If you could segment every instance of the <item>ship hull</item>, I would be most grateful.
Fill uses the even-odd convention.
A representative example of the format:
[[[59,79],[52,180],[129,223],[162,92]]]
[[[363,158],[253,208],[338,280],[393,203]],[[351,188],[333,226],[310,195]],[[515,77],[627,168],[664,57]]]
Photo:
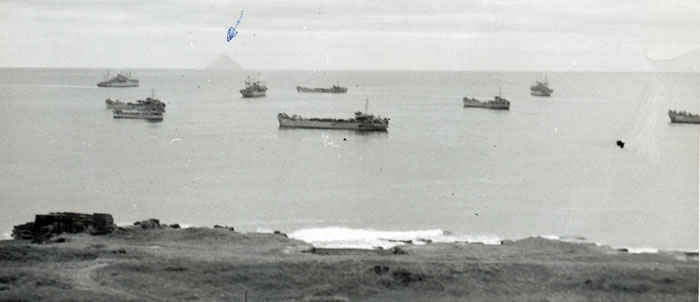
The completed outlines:
[[[463,108],[479,108],[497,110],[509,110],[509,105],[503,105],[483,104],[465,103]]]
[[[339,129],[344,130],[367,131],[387,131],[388,123],[366,123],[355,121],[326,121],[320,120],[300,119],[278,118],[280,128],[298,128],[321,129]]]
[[[247,98],[255,98],[267,96],[265,91],[249,91],[241,90],[242,97]]]
[[[152,121],[163,121],[163,115],[159,113],[149,113],[136,111],[136,112],[123,111],[115,110],[113,113],[113,118],[118,119],[142,119]]]
[[[531,95],[533,96],[544,97],[550,97],[552,93],[550,90],[550,92],[542,91],[531,91]]]
[[[343,87],[334,89],[332,88],[311,88],[299,86],[297,86],[297,91],[301,93],[346,93],[348,89]]]
[[[97,84],[98,87],[107,88],[124,88],[135,87],[139,87],[139,82],[129,82],[107,83],[102,82]]]
[[[675,123],[696,124],[700,124],[700,117],[677,115],[669,113],[670,122]]]
[[[464,100],[463,98],[463,107],[466,108],[479,108],[497,110],[509,110],[509,108],[510,102],[506,103],[500,102],[496,103],[492,102],[482,102],[477,100],[469,99],[465,98]]]

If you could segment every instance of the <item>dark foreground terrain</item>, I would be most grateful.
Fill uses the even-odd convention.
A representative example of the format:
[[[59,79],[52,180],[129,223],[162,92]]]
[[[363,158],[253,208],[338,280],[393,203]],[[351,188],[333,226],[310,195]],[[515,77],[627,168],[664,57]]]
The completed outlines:
[[[0,301],[243,301],[246,292],[248,301],[698,301],[698,255],[681,253],[631,254],[610,248],[533,238],[493,245],[457,243],[402,247],[396,250],[376,251],[336,250],[313,250],[308,244],[287,238],[282,234],[242,234],[225,228],[153,229],[127,228],[102,237],[83,234],[63,235],[49,243],[33,244],[28,241],[0,241]]]

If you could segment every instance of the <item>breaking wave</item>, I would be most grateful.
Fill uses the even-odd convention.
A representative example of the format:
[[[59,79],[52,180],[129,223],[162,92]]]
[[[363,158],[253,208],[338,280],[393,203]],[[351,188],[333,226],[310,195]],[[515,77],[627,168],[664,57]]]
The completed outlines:
[[[449,232],[439,229],[420,230],[410,231],[387,231],[367,229],[355,229],[343,227],[326,227],[322,228],[311,228],[298,230],[288,234],[289,237],[309,243],[316,247],[333,248],[358,248],[369,249],[377,247],[389,248],[407,243],[418,244],[424,244],[430,242],[478,242],[486,244],[500,244],[501,238],[490,235],[455,235]]]
[[[388,231],[368,229],[356,229],[344,227],[322,227],[301,229],[288,234],[288,237],[306,242],[320,248],[348,248],[371,249],[378,247],[389,248],[400,245],[409,244],[422,245],[430,242],[439,243],[466,242],[471,243],[481,243],[489,245],[499,245],[504,238],[495,235],[485,234],[460,235],[439,229],[416,230],[410,231]],[[581,236],[564,236],[548,234],[543,234],[536,237],[566,242],[595,244],[599,247],[605,244],[591,241]],[[659,253],[659,249],[650,247],[625,247],[629,253],[639,254],[644,253]],[[258,232],[272,232],[269,229],[258,228]]]

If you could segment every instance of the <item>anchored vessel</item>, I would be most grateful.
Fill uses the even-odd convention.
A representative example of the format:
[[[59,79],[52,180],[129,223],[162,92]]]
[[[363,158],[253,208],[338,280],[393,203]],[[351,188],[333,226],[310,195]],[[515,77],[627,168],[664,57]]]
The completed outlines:
[[[465,108],[470,107],[491,109],[498,110],[509,110],[510,102],[506,99],[499,96],[495,96],[494,99],[495,100],[481,101],[475,98],[463,97],[463,103]]]
[[[258,80],[254,80],[248,77],[245,82],[245,88],[240,90],[241,95],[246,98],[257,97],[265,97],[267,88],[265,84]]]
[[[536,96],[549,97],[553,93],[553,89],[549,88],[547,78],[546,80],[546,76],[544,81],[536,81],[535,84],[530,87],[531,93],[532,96]]]
[[[668,113],[670,119],[672,123],[683,123],[700,124],[700,115],[691,113],[685,111],[681,111],[669,110]]]
[[[113,118],[118,119],[124,118],[129,119],[143,119],[151,121],[162,121],[166,105],[154,96],[153,89],[152,92],[152,96],[148,97],[144,100],[139,100],[135,103],[125,103],[118,100],[115,101],[108,98],[105,102],[107,107],[113,109]]]
[[[104,81],[98,83],[97,86],[100,87],[117,87],[121,88],[126,87],[139,87],[139,80],[131,78],[131,74],[125,75],[119,73],[114,77]]]
[[[155,98],[148,97],[144,100],[139,100],[135,103],[127,102],[123,102],[119,100],[113,100],[109,98],[105,100],[106,107],[109,109],[118,110],[145,110],[154,109],[161,112],[165,112],[166,104]]]
[[[339,129],[363,131],[386,131],[389,123],[389,118],[367,114],[368,100],[365,104],[365,113],[359,111],[355,112],[354,118],[345,119],[325,118],[304,118],[296,114],[291,116],[285,113],[279,113],[278,116],[279,126],[286,128],[306,128],[329,129]]]
[[[330,88],[310,88],[301,86],[297,86],[297,91],[301,93],[301,92],[312,93],[344,93],[348,92],[346,87],[342,87],[338,85],[334,85]]]
[[[340,129],[364,131],[386,131],[389,123],[389,119],[368,114],[359,111],[355,113],[355,118],[346,119],[324,118],[304,118],[298,115],[294,115],[290,116],[285,113],[278,113],[278,119],[280,127],[293,128],[306,128],[329,129]]]

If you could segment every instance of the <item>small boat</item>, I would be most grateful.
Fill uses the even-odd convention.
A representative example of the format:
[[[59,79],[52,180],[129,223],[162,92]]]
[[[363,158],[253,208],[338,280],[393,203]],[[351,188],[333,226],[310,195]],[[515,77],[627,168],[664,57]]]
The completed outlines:
[[[530,87],[531,95],[533,96],[548,97],[552,94],[554,90],[550,88],[549,89],[548,82],[545,75],[545,80],[543,81],[536,81],[535,84]]]
[[[254,80],[250,77],[248,77],[245,82],[245,88],[240,90],[240,92],[244,98],[265,97],[267,88],[263,82],[259,80]]]
[[[691,113],[685,111],[681,111],[669,110],[668,113],[671,123],[683,123],[696,124],[700,124],[700,115]]]
[[[305,92],[306,93],[344,93],[348,92],[346,87],[342,87],[338,85],[334,85],[330,88],[310,88],[301,86],[297,86],[296,88],[299,93]]]
[[[131,78],[131,74],[124,75],[119,72],[115,77],[108,79],[97,84],[98,87],[112,87],[116,88],[135,87],[139,87],[139,80]],[[106,78],[110,77],[107,73]]]

